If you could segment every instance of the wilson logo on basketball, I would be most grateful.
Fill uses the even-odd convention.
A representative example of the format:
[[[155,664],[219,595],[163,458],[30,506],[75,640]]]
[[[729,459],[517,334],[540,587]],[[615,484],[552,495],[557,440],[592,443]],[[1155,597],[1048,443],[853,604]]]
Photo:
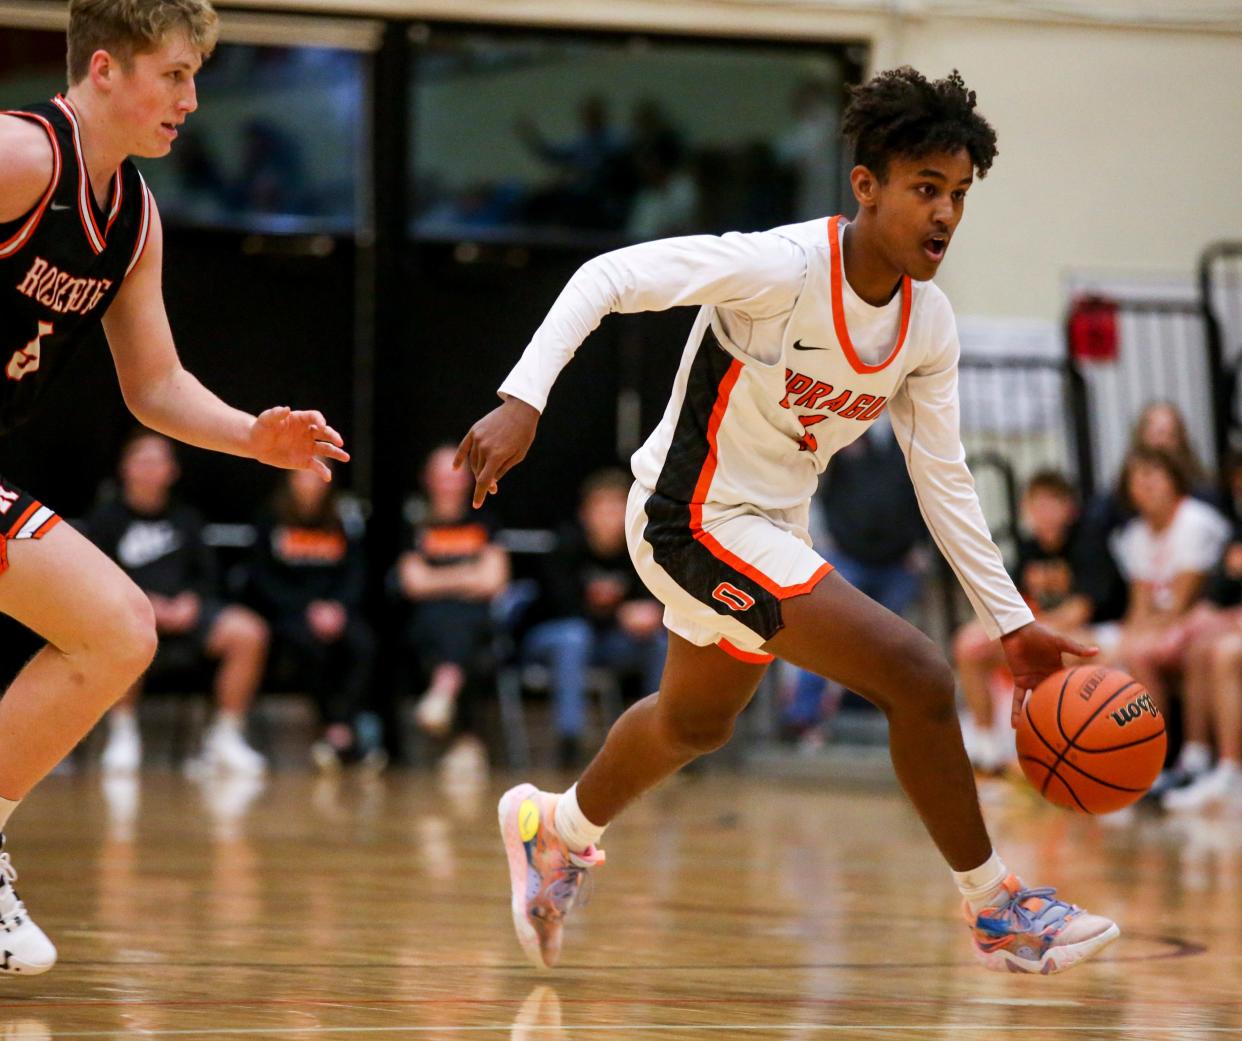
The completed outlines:
[[[744,611],[754,606],[755,599],[742,590],[728,582],[722,582],[714,590],[712,594],[713,598],[724,604],[732,611]]]
[[[1143,711],[1147,711],[1152,717],[1158,717],[1160,713],[1149,693],[1143,693],[1140,697],[1119,709],[1110,713],[1111,718],[1116,722],[1119,727],[1124,727],[1142,715]]]

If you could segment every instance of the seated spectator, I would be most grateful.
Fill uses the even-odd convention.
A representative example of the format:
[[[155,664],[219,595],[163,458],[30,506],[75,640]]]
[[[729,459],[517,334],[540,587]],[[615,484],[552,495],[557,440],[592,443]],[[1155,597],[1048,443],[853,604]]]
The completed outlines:
[[[123,446],[119,467],[120,495],[98,506],[84,522],[88,534],[150,598],[160,639],[151,673],[186,670],[207,659],[216,663],[213,685],[217,713],[205,736],[201,762],[209,769],[256,775],[265,769],[265,759],[244,740],[245,716],[257,691],[265,666],[269,635],[264,620],[245,607],[224,602],[218,594],[215,560],[202,538],[202,520],[198,512],[171,495],[179,473],[172,442],[155,432],[139,429]],[[140,683],[108,714],[109,734],[102,762],[105,771],[123,773],[137,771],[142,757],[135,710],[140,693]]]
[[[1043,471],[1030,478],[1023,495],[1021,515],[1026,532],[1019,537],[1014,582],[1038,619],[1050,628],[1090,645],[1100,638],[1086,627],[1117,619],[1124,608],[1124,587],[1104,544],[1080,519],[1076,489],[1057,471]],[[953,640],[954,661],[969,714],[962,730],[970,760],[982,772],[1002,771],[1013,759],[1014,753],[1008,710],[996,712],[996,700],[1001,697],[1007,705],[1012,695],[1013,684],[1000,641],[991,639],[978,621],[969,622],[958,631]]]
[[[562,529],[556,549],[544,561],[540,597],[526,618],[536,622],[522,642],[525,658],[547,665],[551,669],[558,765],[568,768],[577,765],[581,759],[588,671],[593,665],[640,677],[645,692],[658,691],[667,639],[662,623],[663,607],[649,594],[634,569],[626,543],[625,513],[631,479],[621,470],[601,470],[583,484],[577,522]]]
[[[1161,802],[1169,810],[1199,810],[1242,798],[1242,522],[1235,522],[1233,533],[1220,561],[1208,578],[1204,599],[1193,609],[1183,677],[1184,737],[1187,760],[1199,766],[1208,759],[1214,743],[1217,757],[1215,767],[1193,776],[1182,770],[1171,776]],[[1235,457],[1228,463],[1229,486],[1235,500],[1242,487],[1242,458]]]
[[[409,513],[408,547],[397,562],[396,577],[400,592],[412,607],[408,643],[429,683],[415,710],[417,724],[433,736],[444,737],[452,731],[464,688],[491,636],[490,601],[507,587],[509,576],[508,553],[494,541],[495,528],[487,512],[471,510],[472,479],[466,469],[454,469],[455,448],[443,445],[430,453],[423,472],[426,500],[414,503]],[[474,769],[486,763],[481,742],[467,734],[449,754]],[[464,718],[457,722],[469,732],[474,722]]]
[[[1169,711],[1169,679],[1183,668],[1185,653],[1200,623],[1200,616],[1191,609],[1202,593],[1207,575],[1217,565],[1229,535],[1229,523],[1215,509],[1190,496],[1190,479],[1177,458],[1159,449],[1141,448],[1130,452],[1123,469],[1123,486],[1137,515],[1112,537],[1112,551],[1130,588],[1129,606],[1114,659],[1145,686],[1161,711]],[[1193,739],[1184,745],[1174,769],[1161,775],[1151,793],[1157,797],[1181,780],[1199,775],[1210,767],[1210,752]]]
[[[295,653],[318,703],[324,725],[311,757],[324,770],[357,763],[377,768],[385,762],[373,713],[367,713],[375,655],[375,638],[362,612],[365,583],[364,532],[360,516],[343,514],[335,485],[326,483],[310,470],[288,471],[258,523],[252,581],[255,598],[271,624],[277,642]]]
[[[1190,496],[1214,506],[1219,505],[1219,497],[1210,477],[1199,459],[1191,441],[1185,420],[1177,406],[1168,401],[1156,401],[1145,406],[1132,429],[1128,453],[1140,448],[1155,448],[1170,454],[1187,478]],[[1134,517],[1127,493],[1119,477],[1118,485],[1092,499],[1086,510],[1087,523],[1106,541],[1128,521]]]
[[[926,532],[901,449],[885,416],[880,418],[864,435],[834,456],[822,481],[817,497],[829,538],[821,551],[844,579],[895,614],[903,614],[917,599],[921,590],[922,553]],[[782,715],[782,728],[787,737],[796,738],[805,749],[814,749],[824,742],[822,726],[835,713],[844,691],[814,673],[794,669],[793,695]]]

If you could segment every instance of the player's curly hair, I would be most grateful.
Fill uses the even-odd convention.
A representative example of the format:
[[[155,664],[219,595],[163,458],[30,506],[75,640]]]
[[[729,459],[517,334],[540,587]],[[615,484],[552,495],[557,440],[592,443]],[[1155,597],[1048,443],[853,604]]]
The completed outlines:
[[[996,131],[976,109],[976,93],[967,87],[956,68],[945,78],[931,82],[909,65],[878,73],[865,84],[850,89],[850,99],[843,117],[842,132],[852,148],[855,164],[865,166],[882,181],[887,177],[889,161],[894,157],[917,158],[937,152],[953,152],[966,149],[980,178],[985,176],[998,152]]]

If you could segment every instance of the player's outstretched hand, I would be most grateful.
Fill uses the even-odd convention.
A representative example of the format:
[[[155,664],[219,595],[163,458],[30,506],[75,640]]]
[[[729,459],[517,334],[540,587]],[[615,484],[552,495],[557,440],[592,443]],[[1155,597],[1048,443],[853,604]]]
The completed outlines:
[[[1015,684],[1011,712],[1011,726],[1016,728],[1026,695],[1045,678],[1063,667],[1062,654],[1069,654],[1081,657],[1093,657],[1100,652],[1097,647],[1082,645],[1059,634],[1037,622],[1033,622],[1000,638]]]
[[[314,471],[325,481],[330,481],[333,473],[323,460],[330,459],[348,463],[350,456],[343,449],[343,440],[340,434],[327,424],[323,414],[314,410],[298,412],[283,406],[266,410],[255,419],[250,432],[250,447],[255,459],[270,466],[286,469],[305,469]]]
[[[473,502],[475,509],[481,507],[488,493],[495,494],[498,490],[498,482],[506,473],[524,459],[534,439],[540,414],[532,405],[513,397],[508,397],[502,404],[474,424],[459,445],[454,461],[454,467],[458,469],[467,462],[476,480]]]

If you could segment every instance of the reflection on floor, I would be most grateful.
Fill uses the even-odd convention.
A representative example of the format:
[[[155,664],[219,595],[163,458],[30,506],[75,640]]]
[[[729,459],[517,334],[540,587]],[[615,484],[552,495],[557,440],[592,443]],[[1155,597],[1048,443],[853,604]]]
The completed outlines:
[[[506,1037],[526,1041],[583,1037],[941,1039],[1008,1037],[1190,1039],[1242,1036],[1242,813],[1174,819],[1142,813],[1092,820],[1056,810],[1016,783],[989,782],[981,795],[999,849],[1029,882],[1058,885],[1065,896],[1119,920],[1124,936],[1097,963],[1045,979],[987,974],[974,965],[949,877],[913,813],[893,790],[843,789],[714,772],[675,780],[640,803],[607,834],[608,864],[596,873],[594,899],[571,920],[561,969],[541,975],[528,968],[511,934],[505,865],[495,833],[494,800],[513,777],[445,787],[437,774],[395,773],[380,779],[279,774],[267,780],[195,780],[157,771],[127,782],[87,774],[52,778],[24,804],[8,832],[21,895],[61,950],[61,964],[45,977],[0,979],[0,1041],[100,1038]]]

